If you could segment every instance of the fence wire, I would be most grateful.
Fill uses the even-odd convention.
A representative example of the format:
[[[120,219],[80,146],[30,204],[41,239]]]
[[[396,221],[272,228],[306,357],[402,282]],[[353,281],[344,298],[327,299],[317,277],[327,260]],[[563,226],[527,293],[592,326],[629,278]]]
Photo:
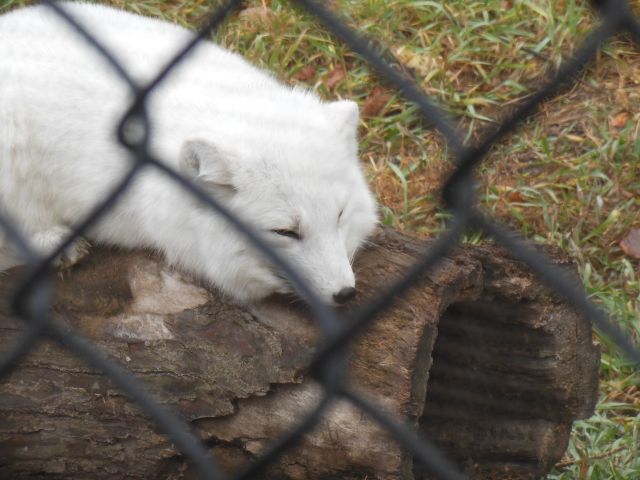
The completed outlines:
[[[213,11],[202,29],[146,84],[137,83],[112,52],[53,0],[44,0],[54,14],[59,15],[105,58],[118,76],[128,85],[134,99],[118,125],[118,140],[131,152],[132,166],[112,192],[75,227],[73,233],[48,257],[40,257],[10,218],[0,215],[0,229],[28,261],[29,272],[12,297],[11,304],[16,315],[25,321],[26,327],[0,359],[0,380],[18,366],[21,360],[44,336],[52,337],[68,350],[108,376],[114,384],[136,402],[193,464],[202,479],[218,480],[255,478],[318,423],[329,406],[337,399],[345,399],[374,419],[420,462],[440,479],[459,480],[467,478],[433,443],[387,415],[381,407],[350,389],[345,380],[346,348],[396,297],[405,293],[459,242],[462,235],[470,229],[480,230],[520,258],[577,311],[585,316],[640,368],[640,353],[626,335],[570,281],[540,253],[530,248],[515,234],[480,212],[476,207],[474,172],[492,146],[531,115],[539,104],[572,80],[594,57],[602,45],[617,33],[627,33],[640,45],[640,24],[626,0],[600,0],[591,2],[601,15],[601,24],[592,31],[575,54],[561,65],[556,74],[509,117],[473,147],[466,146],[452,119],[409,78],[370,40],[360,35],[321,2],[314,0],[296,0],[292,2],[313,15],[330,31],[362,57],[391,85],[417,106],[424,119],[445,138],[456,169],[442,188],[442,196],[452,215],[452,222],[405,276],[348,317],[325,306],[295,268],[263,242],[250,227],[196,185],[154,157],[148,149],[152,133],[146,107],[149,95],[184,58],[216,29],[232,10],[240,6],[242,0],[229,0]],[[298,293],[305,298],[323,336],[310,370],[323,389],[323,395],[315,409],[282,438],[274,440],[272,448],[257,458],[245,471],[233,477],[224,473],[201,442],[178,415],[155,401],[134,376],[103,353],[76,331],[54,319],[50,311],[53,288],[52,261],[109,211],[144,169],[154,169],[164,174],[225,219],[285,274]],[[132,134],[134,124],[142,127],[142,134]]]

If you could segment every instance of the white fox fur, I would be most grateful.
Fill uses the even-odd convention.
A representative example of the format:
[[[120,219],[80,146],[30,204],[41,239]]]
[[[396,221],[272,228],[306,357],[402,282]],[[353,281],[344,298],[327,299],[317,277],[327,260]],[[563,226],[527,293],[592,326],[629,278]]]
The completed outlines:
[[[236,55],[205,41],[150,95],[149,110],[153,125],[151,153],[192,178],[253,227],[305,276],[324,301],[333,303],[337,293],[355,285],[350,260],[376,224],[376,206],[357,161],[357,104],[347,101],[325,103],[308,91],[285,86]],[[104,59],[49,8],[37,5],[0,16],[0,209],[26,233],[34,245],[44,252],[52,250],[90,210],[117,184],[131,164],[131,158],[115,138],[115,127],[132,100],[129,90]],[[99,244],[150,248],[163,252],[168,261],[209,281],[240,302],[254,301],[276,292],[291,292],[291,286],[224,221],[167,178],[151,169],[144,171],[114,209],[89,232],[88,239]],[[149,80],[193,34],[175,25],[102,6],[66,2],[62,6],[115,54],[137,81]],[[22,262],[15,247],[0,235],[0,271]],[[65,256],[71,264],[84,253],[84,243],[77,243]]]

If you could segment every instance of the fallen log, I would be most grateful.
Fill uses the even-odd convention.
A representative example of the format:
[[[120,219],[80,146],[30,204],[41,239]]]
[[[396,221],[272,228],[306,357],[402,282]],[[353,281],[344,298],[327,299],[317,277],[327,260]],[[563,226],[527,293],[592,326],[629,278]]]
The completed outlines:
[[[378,318],[354,344],[349,355],[349,385],[380,404],[391,415],[414,426],[435,441],[474,478],[537,478],[564,455],[573,420],[592,414],[597,394],[599,350],[592,342],[590,326],[536,280],[527,268],[499,247],[463,245],[441,261],[411,292]],[[264,451],[319,401],[322,389],[305,375],[319,341],[318,331],[303,308],[279,297],[248,309],[236,307],[148,253],[98,249],[72,269],[59,273],[54,313],[135,374],[149,391],[188,421],[224,469],[235,472]],[[197,477],[173,445],[109,379],[48,339],[42,339],[16,370],[0,382],[0,478],[61,479],[180,479]],[[393,479],[432,478],[385,430],[345,400],[336,401],[317,427],[269,469],[264,478],[293,479]],[[425,251],[425,244],[383,229],[355,263],[359,289],[355,304],[363,302],[403,273]],[[5,351],[23,325],[3,305],[0,310],[0,351]],[[19,267],[0,279],[0,298],[6,298],[22,272]],[[552,262],[572,270],[565,256],[553,251]]]

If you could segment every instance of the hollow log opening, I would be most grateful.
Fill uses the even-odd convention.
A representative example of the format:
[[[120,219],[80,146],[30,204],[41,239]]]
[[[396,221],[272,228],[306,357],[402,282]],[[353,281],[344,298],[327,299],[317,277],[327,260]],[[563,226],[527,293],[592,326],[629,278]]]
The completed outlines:
[[[554,311],[529,301],[519,302],[503,298],[481,298],[476,301],[465,301],[452,304],[438,321],[438,335],[434,346],[424,413],[419,422],[421,431],[439,445],[474,478],[515,480],[537,478],[550,470],[561,458],[567,446],[573,419],[589,417],[591,410],[585,406],[595,404],[594,392],[588,392],[581,381],[573,385],[577,371],[587,374],[587,365],[580,366],[576,363],[586,360],[568,350],[578,342],[591,346],[590,330],[584,321],[577,319],[578,324],[573,341],[564,335],[571,334],[562,324],[572,325],[574,314],[568,310]],[[421,466],[416,466],[414,472],[416,479],[431,478]]]

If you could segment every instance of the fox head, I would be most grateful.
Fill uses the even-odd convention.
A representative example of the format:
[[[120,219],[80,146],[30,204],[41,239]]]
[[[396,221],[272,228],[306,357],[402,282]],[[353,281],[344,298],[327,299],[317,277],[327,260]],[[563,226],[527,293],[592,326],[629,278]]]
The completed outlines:
[[[199,138],[189,140],[184,143],[181,154],[181,168],[238,216],[250,224],[291,265],[298,270],[322,300],[329,304],[343,303],[355,295],[356,282],[351,264],[355,253],[375,227],[377,220],[376,205],[359,165],[357,154],[358,109],[354,102],[340,101],[326,104],[318,103],[313,109],[291,118],[279,114],[270,125],[257,125],[252,133],[244,133],[235,141],[215,141]],[[263,277],[268,271],[272,283],[271,290],[253,294],[249,291],[230,293],[241,298],[255,300],[267,293],[287,293],[293,290],[286,278],[238,237],[238,245],[242,245],[242,256],[252,258],[253,262],[243,267],[242,275]]]

